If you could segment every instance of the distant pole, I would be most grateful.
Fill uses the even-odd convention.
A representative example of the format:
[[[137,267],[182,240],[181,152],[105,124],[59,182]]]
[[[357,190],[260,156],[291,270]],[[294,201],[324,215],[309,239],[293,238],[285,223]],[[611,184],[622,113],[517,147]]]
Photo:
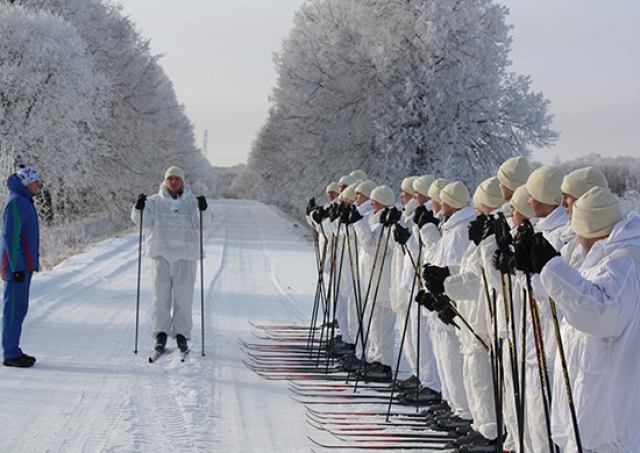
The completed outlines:
[[[207,158],[208,152],[208,130],[206,129],[204,130],[203,143],[203,153],[205,158]]]

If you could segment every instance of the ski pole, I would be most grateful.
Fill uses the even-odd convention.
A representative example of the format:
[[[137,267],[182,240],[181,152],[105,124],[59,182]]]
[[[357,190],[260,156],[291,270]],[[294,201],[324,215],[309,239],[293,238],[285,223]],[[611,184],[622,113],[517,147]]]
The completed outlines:
[[[203,265],[204,261],[203,236],[203,217],[201,209],[199,212],[200,230],[200,262],[201,296],[201,332],[202,356],[205,357],[205,335],[204,312],[204,269]]]
[[[143,208],[140,212],[140,223],[139,236],[138,259],[137,286],[136,311],[135,338],[134,354],[138,354],[138,341],[139,323],[140,301],[140,293],[141,271],[142,244],[143,224]]]
[[[569,406],[573,425],[576,444],[578,453],[582,453],[583,452],[576,411],[573,398],[571,385],[569,377],[568,371],[559,324],[557,316],[555,301],[551,298],[549,298],[549,302],[554,324],[554,328],[556,336],[559,358],[560,358]]]

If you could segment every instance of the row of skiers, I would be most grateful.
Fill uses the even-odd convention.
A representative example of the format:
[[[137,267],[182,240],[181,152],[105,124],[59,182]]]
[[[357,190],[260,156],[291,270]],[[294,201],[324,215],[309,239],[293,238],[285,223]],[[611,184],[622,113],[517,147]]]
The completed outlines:
[[[484,180],[471,195],[463,183],[427,175],[407,177],[402,183],[398,207],[393,189],[373,183],[359,169],[326,186],[327,204],[319,207],[312,198],[305,209],[316,239],[316,255],[321,277],[318,284],[340,328],[340,347],[335,351],[345,355],[344,367],[371,380],[390,382],[399,359],[397,338],[413,376],[396,384],[407,391],[400,399],[430,405],[426,422],[429,428],[449,431],[455,439],[451,445],[465,452],[633,452],[640,451],[640,361],[636,358],[640,342],[640,215],[627,209],[609,189],[604,174],[592,166],[564,174],[558,167],[543,166],[533,170],[524,156],[505,160],[494,177]]]

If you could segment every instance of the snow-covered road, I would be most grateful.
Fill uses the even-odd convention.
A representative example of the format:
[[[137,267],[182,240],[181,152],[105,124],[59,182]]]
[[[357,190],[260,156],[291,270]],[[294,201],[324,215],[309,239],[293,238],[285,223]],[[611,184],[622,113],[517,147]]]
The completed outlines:
[[[192,351],[186,363],[181,363],[179,353],[170,353],[152,365],[146,360],[153,347],[148,316],[150,301],[148,258],[142,260],[139,354],[134,354],[138,232],[99,243],[83,253],[71,257],[52,270],[34,275],[30,309],[24,327],[22,348],[39,359],[33,369],[0,368],[0,452],[244,452],[292,452],[311,451],[307,435],[315,430],[305,422],[305,407],[291,400],[285,383],[264,380],[242,365],[243,354],[238,345],[238,338],[252,338],[249,320],[259,323],[309,323],[316,281],[313,248],[300,228],[260,203],[241,201],[215,201],[211,203],[216,216],[214,226],[204,234],[204,247],[208,256],[204,265],[205,357],[202,353],[200,321],[200,271],[196,282]]]

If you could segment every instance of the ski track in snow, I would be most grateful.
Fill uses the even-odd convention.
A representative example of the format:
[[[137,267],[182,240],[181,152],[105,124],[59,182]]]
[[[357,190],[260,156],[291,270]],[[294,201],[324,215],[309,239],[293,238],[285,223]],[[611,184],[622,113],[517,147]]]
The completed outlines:
[[[200,318],[200,270],[194,292],[192,350],[183,364],[173,341],[168,342],[169,351],[154,364],[147,363],[153,347],[149,317],[150,294],[148,258],[143,256],[142,265],[138,354],[134,353],[138,246],[138,231],[99,243],[59,264],[55,269],[33,276],[30,310],[24,325],[22,345],[25,352],[35,355],[38,361],[32,369],[0,368],[1,427],[0,452],[254,452],[290,452],[311,451],[312,445],[306,436],[318,432],[305,422],[305,408],[288,397],[287,383],[264,380],[241,364],[245,354],[239,349],[238,338],[249,339],[253,328],[248,323],[309,323],[316,280],[313,246],[303,235],[303,230],[261,203],[219,200],[210,203],[215,215],[214,225],[204,233],[205,353],[202,357]]]

